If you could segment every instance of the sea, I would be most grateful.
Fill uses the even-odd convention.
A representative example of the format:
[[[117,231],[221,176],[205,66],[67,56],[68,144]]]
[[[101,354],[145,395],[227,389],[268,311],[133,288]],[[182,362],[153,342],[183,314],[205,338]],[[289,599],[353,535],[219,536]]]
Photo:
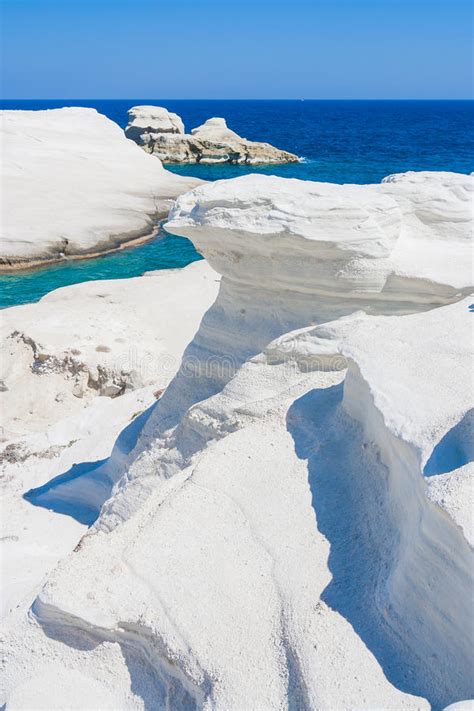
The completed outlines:
[[[301,162],[295,164],[264,166],[202,165],[168,165],[168,169],[176,173],[214,180],[234,177],[250,173],[259,173],[297,179],[339,183],[378,183],[389,174],[413,170],[452,171],[469,174],[474,171],[474,101],[429,101],[261,100],[193,100],[132,99],[128,100],[5,100],[0,102],[1,109],[41,110],[71,106],[91,107],[104,114],[124,128],[127,123],[127,110],[139,104],[163,106],[181,116],[188,132],[212,116],[224,117],[229,127],[247,139],[267,142],[301,156]],[[69,261],[37,270],[0,276],[0,308],[36,301],[53,289],[82,281],[134,277],[151,270],[182,267],[200,258],[190,241],[167,234],[162,228],[153,241],[99,258],[81,261]]]

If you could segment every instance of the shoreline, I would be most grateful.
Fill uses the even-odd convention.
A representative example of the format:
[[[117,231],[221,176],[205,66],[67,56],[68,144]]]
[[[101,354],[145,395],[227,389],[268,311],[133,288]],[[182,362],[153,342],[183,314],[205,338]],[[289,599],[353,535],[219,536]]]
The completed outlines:
[[[119,251],[136,247],[146,243],[154,239],[160,231],[161,223],[166,219],[168,212],[160,214],[157,218],[158,222],[152,231],[140,236],[129,239],[116,246],[93,252],[74,254],[43,259],[34,259],[25,261],[15,258],[15,262],[11,264],[0,263],[0,276],[15,274],[19,272],[28,272],[40,269],[46,267],[71,261],[75,261],[98,258]]]

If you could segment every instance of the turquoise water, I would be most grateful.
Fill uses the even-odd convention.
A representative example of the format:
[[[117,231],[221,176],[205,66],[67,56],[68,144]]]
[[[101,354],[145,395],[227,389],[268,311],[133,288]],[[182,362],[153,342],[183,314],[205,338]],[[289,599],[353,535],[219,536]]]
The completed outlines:
[[[214,180],[255,172],[293,178],[341,183],[365,183],[378,182],[388,174],[410,170],[445,170],[466,173],[474,172],[474,101],[208,101],[155,99],[106,100],[1,101],[0,108],[37,110],[65,106],[89,106],[103,113],[123,127],[127,124],[127,111],[131,106],[141,104],[161,105],[181,115],[188,131],[212,116],[224,116],[230,127],[248,139],[266,141],[301,156],[305,159],[299,164],[253,167],[222,165],[172,165],[167,167],[174,172]],[[188,241],[161,235],[159,239],[145,245],[93,260],[66,263],[28,273],[0,277],[0,307],[35,301],[52,289],[86,280],[132,277],[152,269],[180,267],[200,257]]]
[[[138,276],[145,272],[157,269],[180,268],[202,257],[198,254],[189,240],[166,234],[162,229],[158,236],[146,244],[94,259],[67,262],[31,271],[4,276],[0,276],[0,308],[22,304],[36,301],[53,289],[81,282],[102,279],[117,279]]]

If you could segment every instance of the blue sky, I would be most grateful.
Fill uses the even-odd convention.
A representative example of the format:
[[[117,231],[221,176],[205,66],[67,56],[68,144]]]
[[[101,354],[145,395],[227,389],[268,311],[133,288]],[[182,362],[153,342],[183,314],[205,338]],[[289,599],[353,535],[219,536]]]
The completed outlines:
[[[472,13],[470,0],[3,0],[3,98],[416,98],[472,98]]]

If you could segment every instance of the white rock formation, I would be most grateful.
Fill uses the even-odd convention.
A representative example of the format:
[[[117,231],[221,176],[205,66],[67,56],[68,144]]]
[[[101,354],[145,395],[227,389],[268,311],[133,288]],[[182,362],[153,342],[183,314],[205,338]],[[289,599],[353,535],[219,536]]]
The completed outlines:
[[[258,272],[262,286],[273,290],[292,287],[323,297],[335,297],[342,311],[357,305],[372,312],[409,312],[425,301],[428,305],[447,302],[472,286],[471,250],[474,179],[470,176],[447,173],[407,173],[389,177],[380,185],[339,185],[252,175],[200,187],[180,198],[171,212],[169,227],[177,233],[191,236],[200,249],[205,247],[210,262],[221,272],[250,283]],[[325,308],[326,298],[312,299],[313,308]],[[252,252],[243,250],[243,242],[252,238]],[[291,262],[275,259],[282,253]],[[278,279],[278,288],[270,284]]]
[[[375,444],[374,452],[379,460],[377,476],[385,477],[383,484],[372,482],[374,497],[380,496],[375,511],[365,510],[384,567],[378,571],[374,602],[380,617],[407,646],[404,655],[411,660],[421,659],[416,670],[425,685],[437,690],[436,706],[472,694],[472,669],[468,652],[473,636],[472,586],[473,582],[472,527],[473,484],[474,475],[472,390],[465,386],[470,377],[472,350],[469,337],[472,296],[455,304],[423,314],[401,317],[372,317],[360,314],[318,327],[288,334],[271,344],[267,352],[273,360],[293,361],[305,369],[330,367],[336,354],[345,355],[348,365],[341,404],[344,411],[361,426],[361,441]],[[436,486],[441,477],[444,486]]]
[[[151,235],[159,218],[166,216],[172,200],[201,181],[177,176],[165,171],[159,162],[152,160],[125,138],[119,126],[94,110],[85,108],[64,108],[44,111],[3,111],[1,116],[2,174],[3,192],[0,249],[0,264],[2,268],[15,267],[74,256],[101,252],[116,248],[124,243]]]
[[[37,506],[22,498],[25,493],[59,477],[86,469],[80,462],[89,462],[89,469],[109,455],[116,439],[124,428],[136,427],[143,413],[154,403],[178,369],[184,347],[194,334],[203,314],[213,301],[218,289],[218,277],[203,260],[183,269],[151,272],[140,278],[88,282],[55,290],[37,303],[3,310],[0,353],[1,387],[0,397],[1,433],[0,449],[2,528],[0,551],[2,566],[2,615],[25,598],[29,604],[44,574],[59,558],[72,550],[85,529],[85,523],[95,516],[86,483],[82,506],[68,507],[67,496],[62,501],[60,486],[33,499]],[[107,498],[108,492],[102,491],[96,504],[100,510],[100,496]],[[123,438],[123,447],[132,446]]]
[[[170,112],[164,108],[152,106],[136,106],[128,111],[129,117],[129,124],[126,129],[128,137],[134,139],[145,133],[150,134],[158,133],[181,134],[185,133],[183,121],[177,114]]]
[[[129,110],[129,122],[125,130],[126,136],[139,144],[146,151],[168,163],[218,163],[255,164],[296,162],[300,159],[296,155],[276,148],[266,143],[249,141],[228,128],[224,118],[211,118],[199,127],[192,129],[191,134],[184,134],[184,125],[178,116],[161,107],[151,107],[139,106]]]
[[[206,120],[205,123],[191,130],[192,135],[204,140],[221,141],[240,139],[237,133],[228,128],[224,118],[218,118],[214,117]]]
[[[2,341],[0,345],[0,372],[3,436],[11,440],[28,432],[38,431],[73,414],[98,395],[113,397],[150,385],[158,389],[164,388],[178,369],[183,351],[196,329],[203,314],[213,301],[217,292],[218,277],[203,260],[189,265],[184,269],[154,271],[137,278],[86,282],[51,291],[37,303],[2,310]]]
[[[439,709],[472,695],[472,550],[466,538],[467,488],[458,479],[471,471],[469,437],[469,361],[466,335],[470,322],[465,244],[471,236],[469,191],[472,179],[448,174],[415,176],[410,174],[379,186],[330,186],[252,177],[203,186],[178,200],[166,229],[191,238],[222,277],[219,293],[184,355],[179,371],[126,449],[120,437],[110,458],[81,486],[81,477],[62,483],[62,496],[73,506],[115,483],[112,495],[74,553],[60,562],[35,600],[30,621],[20,613],[12,618],[6,639],[13,651],[5,675],[7,709],[33,696],[40,676],[51,678],[58,666],[68,671],[56,680],[63,706],[100,684],[97,697],[124,709],[162,708],[245,709]],[[403,246],[421,252],[420,241],[428,247],[423,265],[403,262]],[[446,476],[449,505],[428,480]],[[443,264],[441,252],[452,255],[453,265]]]

